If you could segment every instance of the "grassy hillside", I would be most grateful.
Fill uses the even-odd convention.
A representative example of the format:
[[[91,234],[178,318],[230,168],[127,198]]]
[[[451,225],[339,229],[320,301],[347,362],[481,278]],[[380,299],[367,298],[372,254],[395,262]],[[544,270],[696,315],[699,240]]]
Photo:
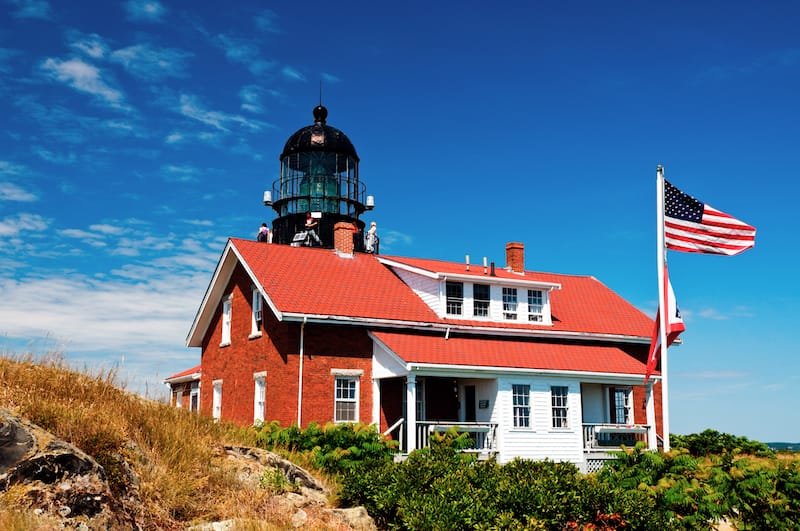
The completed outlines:
[[[120,465],[121,455],[139,478],[140,514],[136,516],[146,529],[182,529],[188,523],[207,522],[238,518],[259,520],[264,523],[248,529],[285,529],[292,515],[275,503],[274,493],[268,488],[243,484],[234,473],[220,449],[224,444],[254,446],[254,432],[221,423],[126,392],[118,387],[114,372],[88,374],[70,370],[61,356],[0,355],[0,406],[37,424],[92,456],[104,467],[113,493],[123,493],[131,480]],[[0,494],[0,529],[29,529],[32,521],[25,511]],[[306,528],[315,528],[313,514]]]

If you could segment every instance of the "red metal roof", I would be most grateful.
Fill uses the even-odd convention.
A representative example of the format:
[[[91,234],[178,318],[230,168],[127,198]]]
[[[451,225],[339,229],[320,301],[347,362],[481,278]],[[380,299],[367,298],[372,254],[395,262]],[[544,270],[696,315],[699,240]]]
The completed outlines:
[[[201,365],[183,371],[173,375],[165,378],[165,383],[171,380],[180,378],[191,375],[195,373],[201,373]]]
[[[523,322],[514,323],[441,318],[417,295],[374,255],[357,253],[350,257],[342,257],[332,250],[263,243],[252,240],[230,239],[231,243],[252,271],[279,312],[367,319],[382,319],[488,328],[522,330],[545,330],[582,334],[602,334],[649,338],[652,331],[652,320],[620,296],[593,277],[526,271],[523,275],[500,268],[495,269],[496,278],[484,275],[482,266],[472,265],[468,272],[464,263],[381,255],[386,259],[434,273],[472,275],[479,281],[490,282],[492,278],[536,281],[561,284],[561,289],[551,291],[552,326]]]
[[[631,374],[645,374],[645,364],[634,356],[634,350],[646,357],[643,345],[631,345],[619,346],[592,344],[558,343],[527,340],[453,337],[447,339],[442,335],[423,335],[398,332],[372,332],[388,349],[407,363],[471,367],[488,367]]]

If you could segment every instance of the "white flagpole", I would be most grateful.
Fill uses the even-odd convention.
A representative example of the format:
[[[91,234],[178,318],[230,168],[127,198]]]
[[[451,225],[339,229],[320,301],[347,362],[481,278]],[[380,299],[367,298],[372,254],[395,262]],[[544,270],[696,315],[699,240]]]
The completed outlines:
[[[666,260],[666,251],[664,229],[665,224],[664,205],[664,169],[663,165],[657,165],[657,256],[658,286],[659,294],[658,298],[660,323],[659,324],[660,344],[662,419],[663,447],[664,452],[670,451],[669,422],[668,381],[667,339],[666,333],[668,318],[668,302],[666,298],[666,281],[664,275]]]

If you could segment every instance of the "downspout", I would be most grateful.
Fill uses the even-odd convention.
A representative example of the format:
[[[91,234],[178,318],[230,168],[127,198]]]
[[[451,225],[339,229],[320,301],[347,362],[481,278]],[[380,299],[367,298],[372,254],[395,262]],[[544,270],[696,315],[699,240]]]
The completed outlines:
[[[304,350],[304,330],[307,320],[307,316],[304,316],[301,326],[300,334],[299,355],[300,356],[299,363],[299,376],[298,387],[297,410],[297,420],[298,428],[302,428],[302,407],[303,385]]]

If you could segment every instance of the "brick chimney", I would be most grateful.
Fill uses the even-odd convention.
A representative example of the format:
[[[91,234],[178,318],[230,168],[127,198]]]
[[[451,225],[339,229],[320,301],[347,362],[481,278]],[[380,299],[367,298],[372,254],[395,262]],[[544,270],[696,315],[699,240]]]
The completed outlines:
[[[334,226],[334,247],[336,251],[342,254],[347,254],[352,255],[354,252],[354,233],[356,232],[356,228],[354,224],[346,222],[337,222]]]
[[[524,244],[520,242],[510,242],[506,244],[506,267],[511,269],[511,271],[519,273],[524,272]]]

